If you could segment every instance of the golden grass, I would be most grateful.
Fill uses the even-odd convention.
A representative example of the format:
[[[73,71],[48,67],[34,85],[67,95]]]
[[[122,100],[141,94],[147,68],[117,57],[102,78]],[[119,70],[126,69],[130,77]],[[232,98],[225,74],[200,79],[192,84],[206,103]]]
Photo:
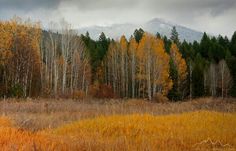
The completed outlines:
[[[35,101],[16,102],[12,101],[0,102],[0,113],[5,116],[0,117],[0,150],[6,151],[17,150],[31,151],[34,150],[54,150],[59,151],[63,150],[68,151],[72,150],[113,151],[130,151],[137,150],[154,151],[158,150],[165,151],[174,151],[219,150],[236,151],[236,104],[231,101],[227,101],[203,99],[188,102],[166,103],[165,104],[153,103],[140,100],[132,100],[120,102],[116,100],[109,102],[85,103],[70,101]]]
[[[59,139],[52,136],[46,135],[47,134],[34,133],[16,128],[12,126],[11,121],[5,117],[0,117],[0,150],[3,151],[13,151],[11,150],[23,151],[42,150],[42,151],[67,150],[69,146]]]
[[[199,112],[195,112],[178,115],[157,116],[147,115],[149,114],[141,115],[138,114],[134,115],[127,115],[123,116],[119,115],[106,117],[101,117],[94,119],[77,122],[63,126],[52,131],[52,134],[69,137],[75,140],[84,142],[90,147],[86,149],[103,150],[175,150],[210,150],[214,149],[223,150],[231,150],[236,148],[236,114],[222,113],[203,111]]]
[[[6,117],[1,117],[0,120],[0,128],[3,127],[8,127],[12,126],[12,124],[11,120]]]
[[[68,146],[64,143],[58,139],[53,139],[55,138],[46,135],[42,135],[37,133],[32,133],[27,131],[21,130],[15,128],[5,127],[1,127],[0,130],[0,145],[1,151],[12,151],[10,150],[26,151],[39,150],[46,151],[63,150],[67,150]]]
[[[14,125],[20,128],[33,131],[38,131],[43,130],[49,128],[56,128],[62,125],[81,120],[86,119],[94,118],[102,116],[122,115],[133,114],[141,114],[162,115],[175,114],[204,110],[214,111],[221,112],[236,112],[236,99],[225,99],[225,100],[213,98],[201,98],[195,100],[183,102],[156,103],[143,100],[132,99],[130,100],[84,100],[84,101],[46,99],[11,99],[3,101],[4,100],[0,101],[0,115],[4,115],[8,117],[14,121]]]
[[[235,127],[236,123],[236,113],[224,113],[203,111],[180,114],[156,116],[148,114],[121,115],[105,116],[80,121],[65,125],[55,129],[50,129],[35,133],[24,130],[18,129],[8,125],[0,127],[0,142],[1,150],[22,150],[26,151],[35,150],[115,150],[119,151],[126,150],[148,150],[152,151],[157,150],[169,151],[173,150],[178,151],[189,150],[235,150],[236,144],[236,131]],[[0,121],[8,121],[5,117],[0,119]]]

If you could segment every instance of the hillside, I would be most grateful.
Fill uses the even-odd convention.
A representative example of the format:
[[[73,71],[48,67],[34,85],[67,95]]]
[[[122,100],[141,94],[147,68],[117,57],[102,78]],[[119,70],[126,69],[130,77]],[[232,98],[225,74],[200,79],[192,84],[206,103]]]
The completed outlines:
[[[121,35],[125,35],[126,37],[130,37],[133,33],[135,29],[140,28],[141,28],[145,31],[150,33],[155,34],[158,32],[162,35],[167,35],[165,36],[170,37],[173,26],[176,26],[177,32],[178,30],[180,40],[183,41],[184,39],[189,42],[193,42],[194,40],[199,41],[202,37],[203,33],[183,26],[172,23],[163,19],[156,18],[140,25],[132,24],[126,23],[128,24],[116,24],[109,26],[93,26],[80,28],[78,31],[80,34],[84,34],[88,31],[90,34],[91,38],[96,39],[98,38],[102,31],[103,32],[110,38],[118,39]]]

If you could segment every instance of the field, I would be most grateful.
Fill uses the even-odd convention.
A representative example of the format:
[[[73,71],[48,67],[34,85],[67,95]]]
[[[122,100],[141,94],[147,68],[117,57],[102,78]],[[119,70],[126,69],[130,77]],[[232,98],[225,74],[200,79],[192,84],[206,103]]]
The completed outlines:
[[[232,151],[236,150],[236,102],[233,98],[225,100],[209,98],[204,98],[195,100],[183,102],[167,103],[155,103],[142,100],[86,100],[82,101],[45,99],[3,100],[0,103],[0,142],[1,150],[22,150],[26,151],[37,150],[114,150],[120,151],[125,150],[145,150],[149,151],[158,150],[170,151],[197,150],[223,150]]]

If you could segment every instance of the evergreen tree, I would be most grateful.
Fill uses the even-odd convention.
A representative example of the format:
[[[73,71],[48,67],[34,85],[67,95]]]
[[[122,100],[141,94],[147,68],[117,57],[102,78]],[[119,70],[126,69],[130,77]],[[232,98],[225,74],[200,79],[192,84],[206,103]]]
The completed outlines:
[[[199,51],[200,53],[200,44],[196,41],[194,41],[192,45],[192,49],[194,50],[194,56],[196,56]],[[193,58],[192,57],[192,59],[193,59]]]
[[[102,32],[99,37],[98,46],[98,51],[99,51],[98,55],[100,62],[102,60],[106,53],[107,52],[110,41],[110,39],[107,39],[104,33]]]
[[[227,63],[229,67],[230,71],[233,81],[232,88],[231,86],[230,94],[231,96],[236,97],[236,57],[232,56],[228,56],[226,59]]]
[[[105,34],[102,32],[99,37],[99,39],[100,40],[96,41],[90,38],[88,31],[85,36],[83,35],[81,35],[81,37],[87,48],[87,50],[89,54],[90,58],[90,62],[92,70],[92,81],[96,81],[96,73],[98,69],[99,65],[100,66],[103,59],[107,52],[109,44],[110,44],[110,39],[108,38],[106,38]]]
[[[194,61],[195,62],[193,67],[192,78],[192,83],[193,97],[202,97],[204,94],[204,66],[203,59],[200,54],[197,54],[197,55]]]
[[[236,57],[236,31],[235,31],[230,42],[230,51],[232,55]]]
[[[141,28],[137,29],[133,32],[135,33],[133,34],[136,41],[137,42],[139,43],[143,36],[144,32],[145,31]]]
[[[171,37],[170,38],[172,41],[173,42],[176,44],[177,44],[178,48],[180,46],[179,35],[177,31],[175,26],[174,26],[171,31]]]
[[[211,45],[211,41],[207,34],[204,32],[202,39],[201,39],[199,52],[201,55],[203,57],[207,59],[209,58],[209,52]]]
[[[208,54],[209,59],[213,61],[213,62],[217,62],[217,63],[221,60],[225,58],[225,54],[226,52],[224,48],[225,47],[223,47],[215,41],[213,40],[209,49]]]
[[[171,98],[171,100],[178,100],[182,99],[185,94],[184,93],[183,89],[185,86],[184,84],[186,79],[187,73],[187,68],[185,60],[183,59],[181,54],[176,44],[172,43],[170,52],[170,56],[172,60],[171,59],[170,66],[170,72],[172,73],[171,76],[174,86],[171,93],[174,95],[174,98]],[[176,76],[177,73],[177,78]]]
[[[156,34],[156,37],[160,39],[161,37],[160,33],[158,31]]]
[[[185,58],[186,59],[190,57],[191,55],[192,57],[192,53],[191,46],[184,40],[180,47],[180,51],[184,59]]]
[[[229,41],[228,37],[227,36],[223,37],[222,37],[220,34],[217,39],[217,40],[220,46],[221,45],[224,49],[225,50],[229,49],[230,42]]]
[[[165,51],[169,54],[170,53],[170,49],[171,47],[172,41],[165,36],[161,39],[163,39],[165,47]]]
[[[169,70],[170,74],[170,78],[172,79],[173,85],[172,89],[170,90],[168,94],[168,98],[173,101],[181,100],[180,99],[180,93],[178,91],[178,71],[176,65],[175,65],[173,60],[171,57],[170,62],[170,72]]]

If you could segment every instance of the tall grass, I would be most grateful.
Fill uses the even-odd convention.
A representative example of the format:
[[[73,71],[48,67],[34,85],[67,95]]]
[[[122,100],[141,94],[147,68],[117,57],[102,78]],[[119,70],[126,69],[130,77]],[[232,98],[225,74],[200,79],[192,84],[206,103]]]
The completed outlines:
[[[99,117],[92,119],[88,119],[64,125],[55,129],[49,129],[37,132],[30,132],[16,128],[10,125],[2,126],[0,128],[0,142],[1,150],[22,150],[26,151],[37,150],[54,150],[58,151],[65,150],[83,150],[126,151],[146,150],[154,151],[158,150],[167,151],[181,151],[186,150],[190,151],[201,150],[236,150],[236,131],[235,127],[236,123],[236,113],[224,113],[204,111],[194,112],[178,114],[155,116],[147,114],[116,115]],[[5,121],[5,118],[0,118],[0,121]]]
[[[33,131],[37,131],[49,128],[55,128],[61,125],[71,123],[71,122],[91,118],[95,118],[101,116],[115,115],[138,114],[164,115],[204,110],[223,112],[236,112],[236,100],[225,100],[210,98],[201,98],[203,99],[192,100],[194,101],[179,102],[157,103],[141,100],[135,100],[137,99],[129,100],[66,100],[44,99],[26,99],[28,100],[20,99],[11,99],[4,101],[0,101],[0,115],[4,115],[13,119],[15,125],[21,128]]]
[[[61,127],[53,130],[53,134],[64,136],[68,136],[79,141],[86,142],[88,149],[97,150],[95,149],[108,150],[173,150],[178,151],[189,150],[194,150],[198,149],[203,150],[209,150],[216,149],[225,150],[236,149],[236,131],[235,127],[236,123],[236,114],[228,114],[215,112],[201,111],[199,112],[194,112],[177,115],[155,116],[147,114],[143,115],[138,114],[132,115],[126,115],[124,116],[118,115],[106,117],[101,117],[89,120],[85,120],[67,125]]]
[[[233,100],[225,100],[206,98],[186,102],[166,103],[156,103],[140,100],[101,100],[81,102],[70,100],[9,100],[0,102],[0,111],[2,118],[0,115],[0,150],[6,151],[17,150],[31,151],[38,150],[48,150],[65,151],[76,150],[113,151],[140,150],[154,151],[159,150],[168,151],[172,151],[221,150],[227,150],[231,151],[236,150],[236,102]]]

